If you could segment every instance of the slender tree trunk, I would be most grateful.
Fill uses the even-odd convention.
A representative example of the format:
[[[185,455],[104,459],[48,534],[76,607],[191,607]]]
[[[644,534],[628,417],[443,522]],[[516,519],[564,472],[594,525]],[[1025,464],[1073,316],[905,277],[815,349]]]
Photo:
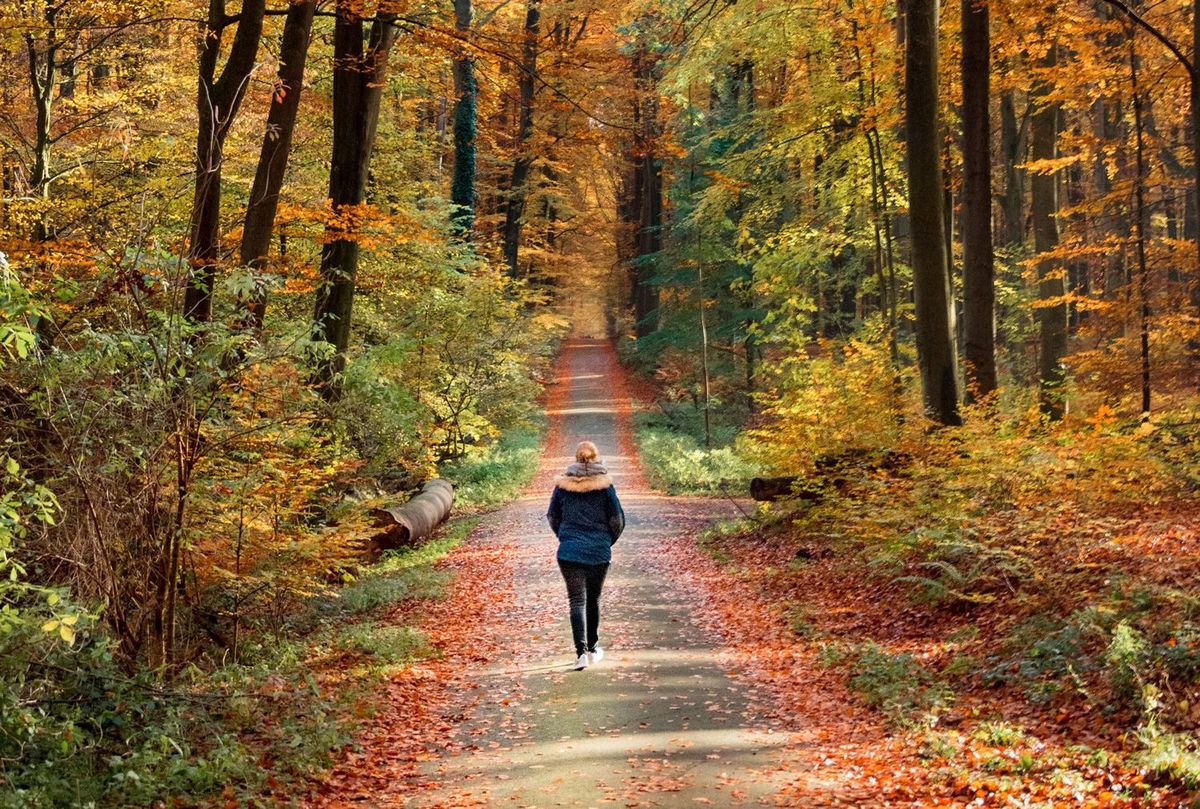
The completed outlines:
[[[988,6],[975,0],[961,0],[962,37],[963,201],[962,229],[963,243],[964,360],[967,401],[985,397],[996,389],[994,264],[992,232],[990,123],[989,112],[990,33]]]
[[[300,0],[291,3],[286,16],[280,49],[280,63],[255,176],[246,212],[240,249],[240,263],[259,275],[267,269],[269,251],[280,194],[287,166],[300,100],[316,0]],[[267,300],[265,287],[259,287],[248,306],[251,324],[256,330],[262,327]]]
[[[1025,162],[1027,143],[1025,132],[1024,118],[1018,120],[1013,90],[1007,90],[1001,95],[1000,104],[1001,134],[1001,151],[1004,164],[1004,188],[1002,200],[1004,227],[1004,244],[1015,245],[1024,243],[1026,228],[1025,199],[1025,171],[1018,167]]]
[[[1194,0],[1192,7],[1192,69],[1190,77],[1189,105],[1193,159],[1193,188],[1190,203],[1198,224],[1195,237],[1197,257],[1190,286],[1190,299],[1193,317],[1200,316],[1200,0]],[[1200,352],[1200,343],[1194,349]]]
[[[314,332],[333,347],[332,356],[321,359],[316,370],[316,381],[327,401],[337,399],[341,394],[340,374],[344,370],[349,339],[359,254],[358,237],[342,219],[364,203],[370,162],[386,76],[387,61],[397,30],[390,15],[377,14],[372,23],[367,46],[364,52],[364,23],[355,0],[338,0],[334,33],[333,134],[329,192],[334,220],[326,228],[326,243],[322,250],[321,275],[314,313]]]
[[[1059,233],[1057,218],[1059,199],[1059,172],[1038,172],[1031,177],[1032,211],[1035,249],[1040,256],[1037,263],[1040,304],[1037,313],[1040,335],[1039,373],[1042,411],[1051,418],[1060,418],[1064,410],[1062,386],[1065,380],[1065,370],[1062,362],[1067,350],[1067,307],[1065,303],[1065,270],[1057,260],[1044,256],[1058,245]],[[1052,160],[1058,156],[1057,140],[1058,136],[1059,104],[1047,99],[1050,88],[1045,79],[1039,79],[1034,86],[1031,102],[1034,106],[1031,122],[1031,148],[1033,161]],[[1047,52],[1039,61],[1040,68],[1052,68],[1057,62],[1057,43],[1052,43]]]
[[[633,292],[637,337],[645,337],[657,330],[659,313],[659,288],[654,282],[656,256],[662,250],[663,195],[662,161],[658,154],[659,124],[657,85],[659,75],[657,61],[648,54],[644,45],[639,45],[634,62],[634,67],[639,99],[638,175],[640,183],[638,192],[639,210]]]
[[[519,278],[519,246],[527,193],[526,185],[533,161],[529,142],[532,136],[534,121],[534,102],[537,74],[537,62],[540,19],[540,0],[528,0],[524,30],[524,42],[521,66],[522,72],[518,82],[519,100],[518,132],[513,167],[506,208],[503,236],[503,255],[511,277]]]
[[[450,202],[455,206],[451,215],[455,231],[465,239],[469,239],[473,228],[476,200],[477,84],[474,58],[466,43],[460,54],[455,57],[453,64],[453,74],[456,97],[453,117],[454,163]],[[454,0],[456,32],[465,39],[469,37],[472,23],[472,0]]]
[[[907,0],[906,77],[906,132],[912,237],[912,264],[916,313],[916,340],[925,406],[930,418],[944,425],[959,424],[955,349],[950,305],[948,264],[945,245],[942,176],[939,151],[940,135],[937,67],[938,39],[938,0]]]
[[[219,77],[214,80],[223,31],[233,22],[226,14],[224,0],[210,0],[207,22],[202,26],[197,99],[199,125],[197,134],[194,195],[190,222],[188,255],[189,277],[184,297],[183,309],[185,317],[194,322],[205,323],[211,320],[213,283],[219,255],[221,178],[224,142],[245,94],[254,65],[263,26],[266,0],[243,0],[237,20],[237,29],[229,55]]]
[[[1135,207],[1134,225],[1136,237],[1136,252],[1139,272],[1138,281],[1141,389],[1141,413],[1146,416],[1151,410],[1151,374],[1149,344],[1149,326],[1151,314],[1149,295],[1149,279],[1146,252],[1146,241],[1148,233],[1148,210],[1145,200],[1145,184],[1147,176],[1144,142],[1144,108],[1139,86],[1138,65],[1134,32],[1130,31],[1129,41],[1131,89],[1135,132],[1135,156],[1136,174],[1134,187]]]
[[[35,125],[33,143],[34,159],[29,178],[30,193],[48,202],[50,196],[52,147],[54,142],[52,128],[52,108],[57,77],[58,55],[61,48],[60,33],[57,27],[58,6],[47,3],[43,15],[46,28],[47,45],[44,53],[39,53],[33,35],[27,35],[26,42],[28,57],[28,75],[35,108]],[[42,209],[34,225],[34,241],[45,242],[53,238],[48,210]]]

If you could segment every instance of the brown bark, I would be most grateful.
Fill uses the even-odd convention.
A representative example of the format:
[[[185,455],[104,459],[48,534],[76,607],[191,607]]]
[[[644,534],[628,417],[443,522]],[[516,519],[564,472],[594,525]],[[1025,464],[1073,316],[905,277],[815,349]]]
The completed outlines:
[[[221,175],[224,142],[242,101],[254,66],[263,27],[266,0],[243,0],[240,13],[233,19],[226,14],[224,0],[210,0],[207,20],[202,26],[197,94],[198,127],[196,147],[195,184],[189,231],[188,263],[189,273],[183,307],[185,317],[194,322],[203,323],[210,321],[212,314],[212,288],[219,255]],[[223,32],[236,18],[237,30],[225,66],[215,79]]]
[[[1059,239],[1057,216],[1059,204],[1059,176],[1057,172],[1036,172],[1031,179],[1033,231],[1035,251],[1043,256],[1038,261],[1039,297],[1043,303],[1065,297],[1065,271],[1058,261],[1043,255],[1057,247]],[[1062,385],[1065,380],[1065,371],[1062,362],[1067,350],[1067,307],[1064,301],[1041,306],[1036,310],[1040,335],[1039,372],[1042,411],[1051,418],[1060,418],[1063,413]],[[1047,99],[1050,88],[1045,78],[1040,78],[1034,85],[1031,102],[1034,106],[1031,121],[1031,154],[1033,161],[1052,160],[1058,156],[1059,103]],[[1052,68],[1057,62],[1057,43],[1050,43],[1046,54],[1037,61],[1042,69]]]
[[[1013,90],[1007,90],[1000,96],[1001,150],[1004,169],[1004,187],[1002,201],[1004,228],[1004,243],[1009,246],[1025,242],[1026,226],[1025,195],[1025,171],[1018,167],[1026,161],[1027,144],[1027,113],[1018,119]]]
[[[964,359],[967,401],[986,396],[996,388],[994,292],[994,262],[992,237],[991,168],[989,102],[990,40],[988,6],[973,0],[961,0],[962,29],[963,145],[963,212],[961,220],[963,247],[963,275]]]
[[[655,256],[662,250],[663,185],[662,162],[656,151],[660,132],[657,86],[660,72],[657,60],[648,53],[644,45],[639,45],[634,61],[635,80],[638,87],[638,109],[637,166],[635,174],[638,183],[636,191],[638,210],[636,253],[633,269],[633,300],[636,324],[635,330],[639,339],[652,333],[658,328],[659,290],[654,282],[655,268]]]
[[[945,246],[944,191],[939,150],[940,136],[937,68],[938,32],[938,0],[910,0],[907,4],[905,87],[906,93],[906,137],[912,233],[912,262],[916,324],[916,341],[925,407],[931,419],[945,425],[958,424],[956,361],[950,305],[948,265]]]
[[[280,50],[280,64],[256,171],[246,212],[240,249],[240,262],[257,274],[267,269],[269,251],[280,194],[288,162],[299,105],[312,24],[317,0],[300,0],[291,3],[286,16]],[[248,306],[251,325],[257,329],[262,327],[266,307],[266,291],[260,287]]]
[[[397,32],[389,15],[379,14],[373,19],[367,44],[364,52],[364,19],[357,14],[355,0],[338,0],[334,33],[333,136],[329,191],[333,215],[339,218],[364,203],[369,169],[386,75],[387,60]],[[357,234],[345,232],[343,221],[336,221],[327,226],[314,314],[314,332],[333,347],[332,355],[321,360],[316,371],[316,381],[327,400],[340,397],[340,374],[345,368],[345,354],[349,341],[353,301],[359,254]]]
[[[506,207],[503,237],[503,254],[510,276],[516,279],[519,275],[519,249],[527,192],[526,186],[533,160],[529,143],[533,133],[534,117],[534,99],[537,75],[537,63],[540,16],[540,0],[528,0],[524,30],[524,40],[520,75],[518,83],[519,99],[518,131],[513,166]]]

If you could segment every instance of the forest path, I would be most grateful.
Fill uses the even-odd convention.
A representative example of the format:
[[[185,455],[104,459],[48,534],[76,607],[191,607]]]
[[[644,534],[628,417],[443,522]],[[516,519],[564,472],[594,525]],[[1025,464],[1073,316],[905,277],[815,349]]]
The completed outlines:
[[[417,625],[437,654],[398,670],[373,690],[353,745],[316,784],[306,805],[323,809],[358,807],[648,807],[788,805],[808,807],[913,805],[910,799],[894,805],[879,792],[881,781],[897,773],[893,753],[874,720],[865,719],[837,678],[798,647],[787,623],[742,575],[704,554],[694,536],[715,520],[737,515],[738,506],[729,500],[661,496],[646,486],[632,441],[631,400],[612,346],[606,340],[578,338],[564,345],[547,403],[550,425],[538,476],[519,500],[491,514],[440,565],[453,575],[445,598],[401,602],[378,620],[385,625]],[[554,478],[572,458],[576,442],[593,439],[605,455],[627,513],[628,527],[616,547],[602,602],[601,644],[608,652],[602,664],[574,672],[565,590],[555,560],[556,544],[544,516]]]
[[[715,518],[737,514],[733,504],[722,501],[666,497],[650,492],[644,483],[629,432],[629,403],[610,342],[576,339],[565,346],[550,407],[551,429],[537,480],[524,498],[491,516],[468,542],[512,545],[505,595],[499,603],[484,592],[460,608],[484,610],[484,631],[492,634],[488,660],[477,673],[476,704],[456,727],[450,751],[424,765],[436,789],[410,797],[411,806],[677,806],[754,804],[779,790],[768,767],[772,749],[786,742],[786,736],[755,720],[746,690],[718,666],[716,642],[692,621],[692,595],[673,585],[665,541],[698,531]],[[602,604],[601,644],[609,652],[601,664],[575,673],[564,589],[555,561],[555,542],[543,517],[553,477],[570,461],[577,440],[594,439],[607,461],[628,516],[628,529],[616,546]]]

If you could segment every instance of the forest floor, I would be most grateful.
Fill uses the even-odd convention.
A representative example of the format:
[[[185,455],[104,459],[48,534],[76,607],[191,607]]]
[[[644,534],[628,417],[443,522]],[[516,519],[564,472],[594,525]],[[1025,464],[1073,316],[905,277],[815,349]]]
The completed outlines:
[[[746,504],[712,498],[666,497],[648,489],[633,441],[631,389],[608,341],[577,339],[565,344],[547,403],[549,430],[539,472],[520,500],[490,514],[440,565],[454,575],[445,598],[400,603],[380,621],[417,626],[427,635],[435,655],[401,670],[383,683],[353,745],[317,788],[312,807],[628,806],[1183,806],[1182,796],[1153,796],[1136,771],[1106,760],[1088,715],[1059,716],[1065,732],[1057,734],[1008,692],[982,692],[940,715],[937,727],[900,727],[874,708],[828,652],[880,635],[915,630],[894,594],[863,586],[870,577],[843,559],[824,557],[796,566],[791,542],[748,543],[705,533],[714,524],[739,517]],[[595,439],[609,463],[629,518],[605,589],[601,642],[609,653],[600,665],[575,673],[564,594],[543,512],[553,480],[582,438]],[[880,654],[866,663],[881,687],[930,693],[935,685],[895,669],[895,658]],[[780,570],[804,592],[769,586]]]

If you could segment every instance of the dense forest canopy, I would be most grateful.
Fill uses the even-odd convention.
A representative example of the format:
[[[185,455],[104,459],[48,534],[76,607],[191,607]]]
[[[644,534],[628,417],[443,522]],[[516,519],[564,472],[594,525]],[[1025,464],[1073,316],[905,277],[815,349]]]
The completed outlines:
[[[140,795],[103,756],[152,747],[151,734],[117,736],[71,697],[108,680],[153,688],[268,659],[269,640],[297,632],[293,616],[353,578],[369,523],[362,502],[494,465],[506,434],[538,432],[538,402],[559,341],[574,326],[611,334],[625,363],[654,381],[660,427],[700,454],[713,479],[804,475],[846,453],[931,451],[970,481],[1027,470],[1034,491],[991,492],[1002,502],[1170,503],[1197,483],[1195,389],[1200,380],[1200,5],[1176,0],[1012,0],[993,2],[466,0],[210,0],[0,0],[0,769],[0,776],[52,805],[65,788],[56,762],[80,752],[101,772],[99,793]],[[139,722],[186,725],[186,708],[156,699]]]

